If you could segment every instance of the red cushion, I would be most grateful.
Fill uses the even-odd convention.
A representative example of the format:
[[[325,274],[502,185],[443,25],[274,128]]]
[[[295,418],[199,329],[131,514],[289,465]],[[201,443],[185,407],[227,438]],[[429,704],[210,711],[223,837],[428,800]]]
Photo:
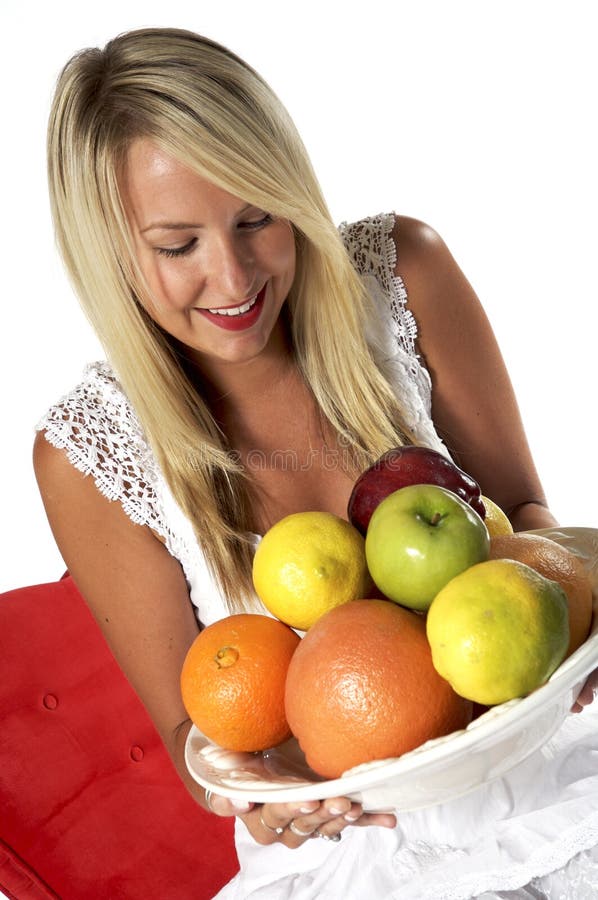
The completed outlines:
[[[59,582],[16,590],[0,596],[0,841],[0,889],[19,900],[58,896],[64,900],[160,898],[178,900],[210,898],[239,870],[233,843],[233,821],[209,815],[188,795],[151,721],[111,654],[100,631],[70,577]]]

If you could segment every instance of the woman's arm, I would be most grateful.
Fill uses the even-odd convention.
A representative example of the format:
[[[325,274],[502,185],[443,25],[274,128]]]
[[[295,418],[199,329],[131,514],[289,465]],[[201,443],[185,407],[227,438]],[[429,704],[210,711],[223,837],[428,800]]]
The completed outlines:
[[[436,428],[459,465],[479,482],[483,494],[494,500],[509,516],[516,530],[547,527],[557,524],[550,511],[530,452],[513,389],[499,349],[488,320],[476,295],[442,240],[433,229],[414,219],[397,217],[394,236],[398,250],[397,274],[403,278],[409,299],[409,306],[417,320],[419,348],[432,379],[432,415]]]
[[[532,459],[512,386],[490,325],[476,295],[442,240],[430,227],[414,219],[397,216],[394,237],[399,250],[397,272],[403,279],[409,298],[409,305],[418,323],[419,346],[432,379],[432,414],[437,430],[460,465],[479,482],[482,492],[507,512],[515,530],[543,528],[558,524],[548,508],[539,477]],[[588,679],[572,709],[577,713],[591,702],[598,687],[597,669]]]
[[[91,610],[118,663],[142,701],[183,777],[182,746],[189,723],[177,686],[186,651],[199,631],[180,565],[148,528],[132,523],[119,502],[107,500],[95,486],[93,479],[80,473],[68,460],[65,452],[52,446],[42,434],[38,434],[34,445],[34,468],[47,515],[58,547],[73,578]],[[203,791],[190,779],[185,778],[188,788],[203,803]]]
[[[295,848],[308,839],[298,837],[286,828],[281,836],[263,826],[260,816],[270,825],[286,825],[294,819],[299,829],[306,832],[322,827],[330,833],[336,833],[349,824],[395,825],[394,816],[363,814],[360,806],[345,798],[299,804],[237,805],[222,797],[213,797],[211,807],[207,807],[204,790],[189,775],[184,760],[184,746],[190,723],[180,695],[180,673],[187,650],[198,633],[198,627],[181,567],[150,529],[131,522],[118,502],[107,500],[97,489],[91,477],[84,476],[69,462],[65,452],[54,448],[41,433],[35,440],[34,463],[36,475],[52,531],[69,571],[89,606],[117,661],[148,711],[186,787],[198,802],[222,816],[241,815],[254,839],[264,844],[280,841]]]

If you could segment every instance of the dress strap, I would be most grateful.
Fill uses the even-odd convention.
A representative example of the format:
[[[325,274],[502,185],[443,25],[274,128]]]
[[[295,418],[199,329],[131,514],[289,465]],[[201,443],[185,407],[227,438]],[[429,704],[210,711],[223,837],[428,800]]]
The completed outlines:
[[[357,271],[363,276],[373,276],[376,280],[389,300],[394,334],[400,348],[410,356],[416,356],[417,323],[412,313],[407,307],[407,294],[403,281],[395,272],[397,260],[397,251],[393,234],[396,218],[394,213],[384,213],[349,224],[343,222],[338,230]]]

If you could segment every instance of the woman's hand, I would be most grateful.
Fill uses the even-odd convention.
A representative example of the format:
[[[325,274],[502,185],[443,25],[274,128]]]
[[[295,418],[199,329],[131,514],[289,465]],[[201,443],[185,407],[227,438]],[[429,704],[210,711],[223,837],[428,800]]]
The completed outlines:
[[[364,813],[360,805],[344,797],[298,803],[276,804],[243,804],[206,791],[206,802],[209,809],[217,815],[224,816],[236,815],[242,819],[256,842],[262,845],[280,843],[292,849],[300,847],[305,841],[315,837],[338,841],[343,830],[350,826],[363,826],[374,825],[391,828],[396,825],[395,815],[387,813]]]
[[[590,674],[585,683],[573,706],[571,711],[577,713],[582,711],[584,707],[592,703],[594,699],[596,689],[598,689],[598,668]]]

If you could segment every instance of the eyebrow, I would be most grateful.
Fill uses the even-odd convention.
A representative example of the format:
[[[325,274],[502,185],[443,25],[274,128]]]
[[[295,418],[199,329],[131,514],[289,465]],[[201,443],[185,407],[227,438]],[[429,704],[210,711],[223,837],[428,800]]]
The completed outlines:
[[[139,231],[142,234],[152,230],[183,230],[193,228],[199,228],[204,227],[199,224],[195,223],[176,222],[172,223],[168,222],[157,222],[149,225]]]
[[[205,227],[198,223],[176,222],[155,222],[140,230],[141,235],[152,230],[174,230],[199,229]],[[247,204],[234,215],[239,216],[251,208],[260,209],[252,204]]]

